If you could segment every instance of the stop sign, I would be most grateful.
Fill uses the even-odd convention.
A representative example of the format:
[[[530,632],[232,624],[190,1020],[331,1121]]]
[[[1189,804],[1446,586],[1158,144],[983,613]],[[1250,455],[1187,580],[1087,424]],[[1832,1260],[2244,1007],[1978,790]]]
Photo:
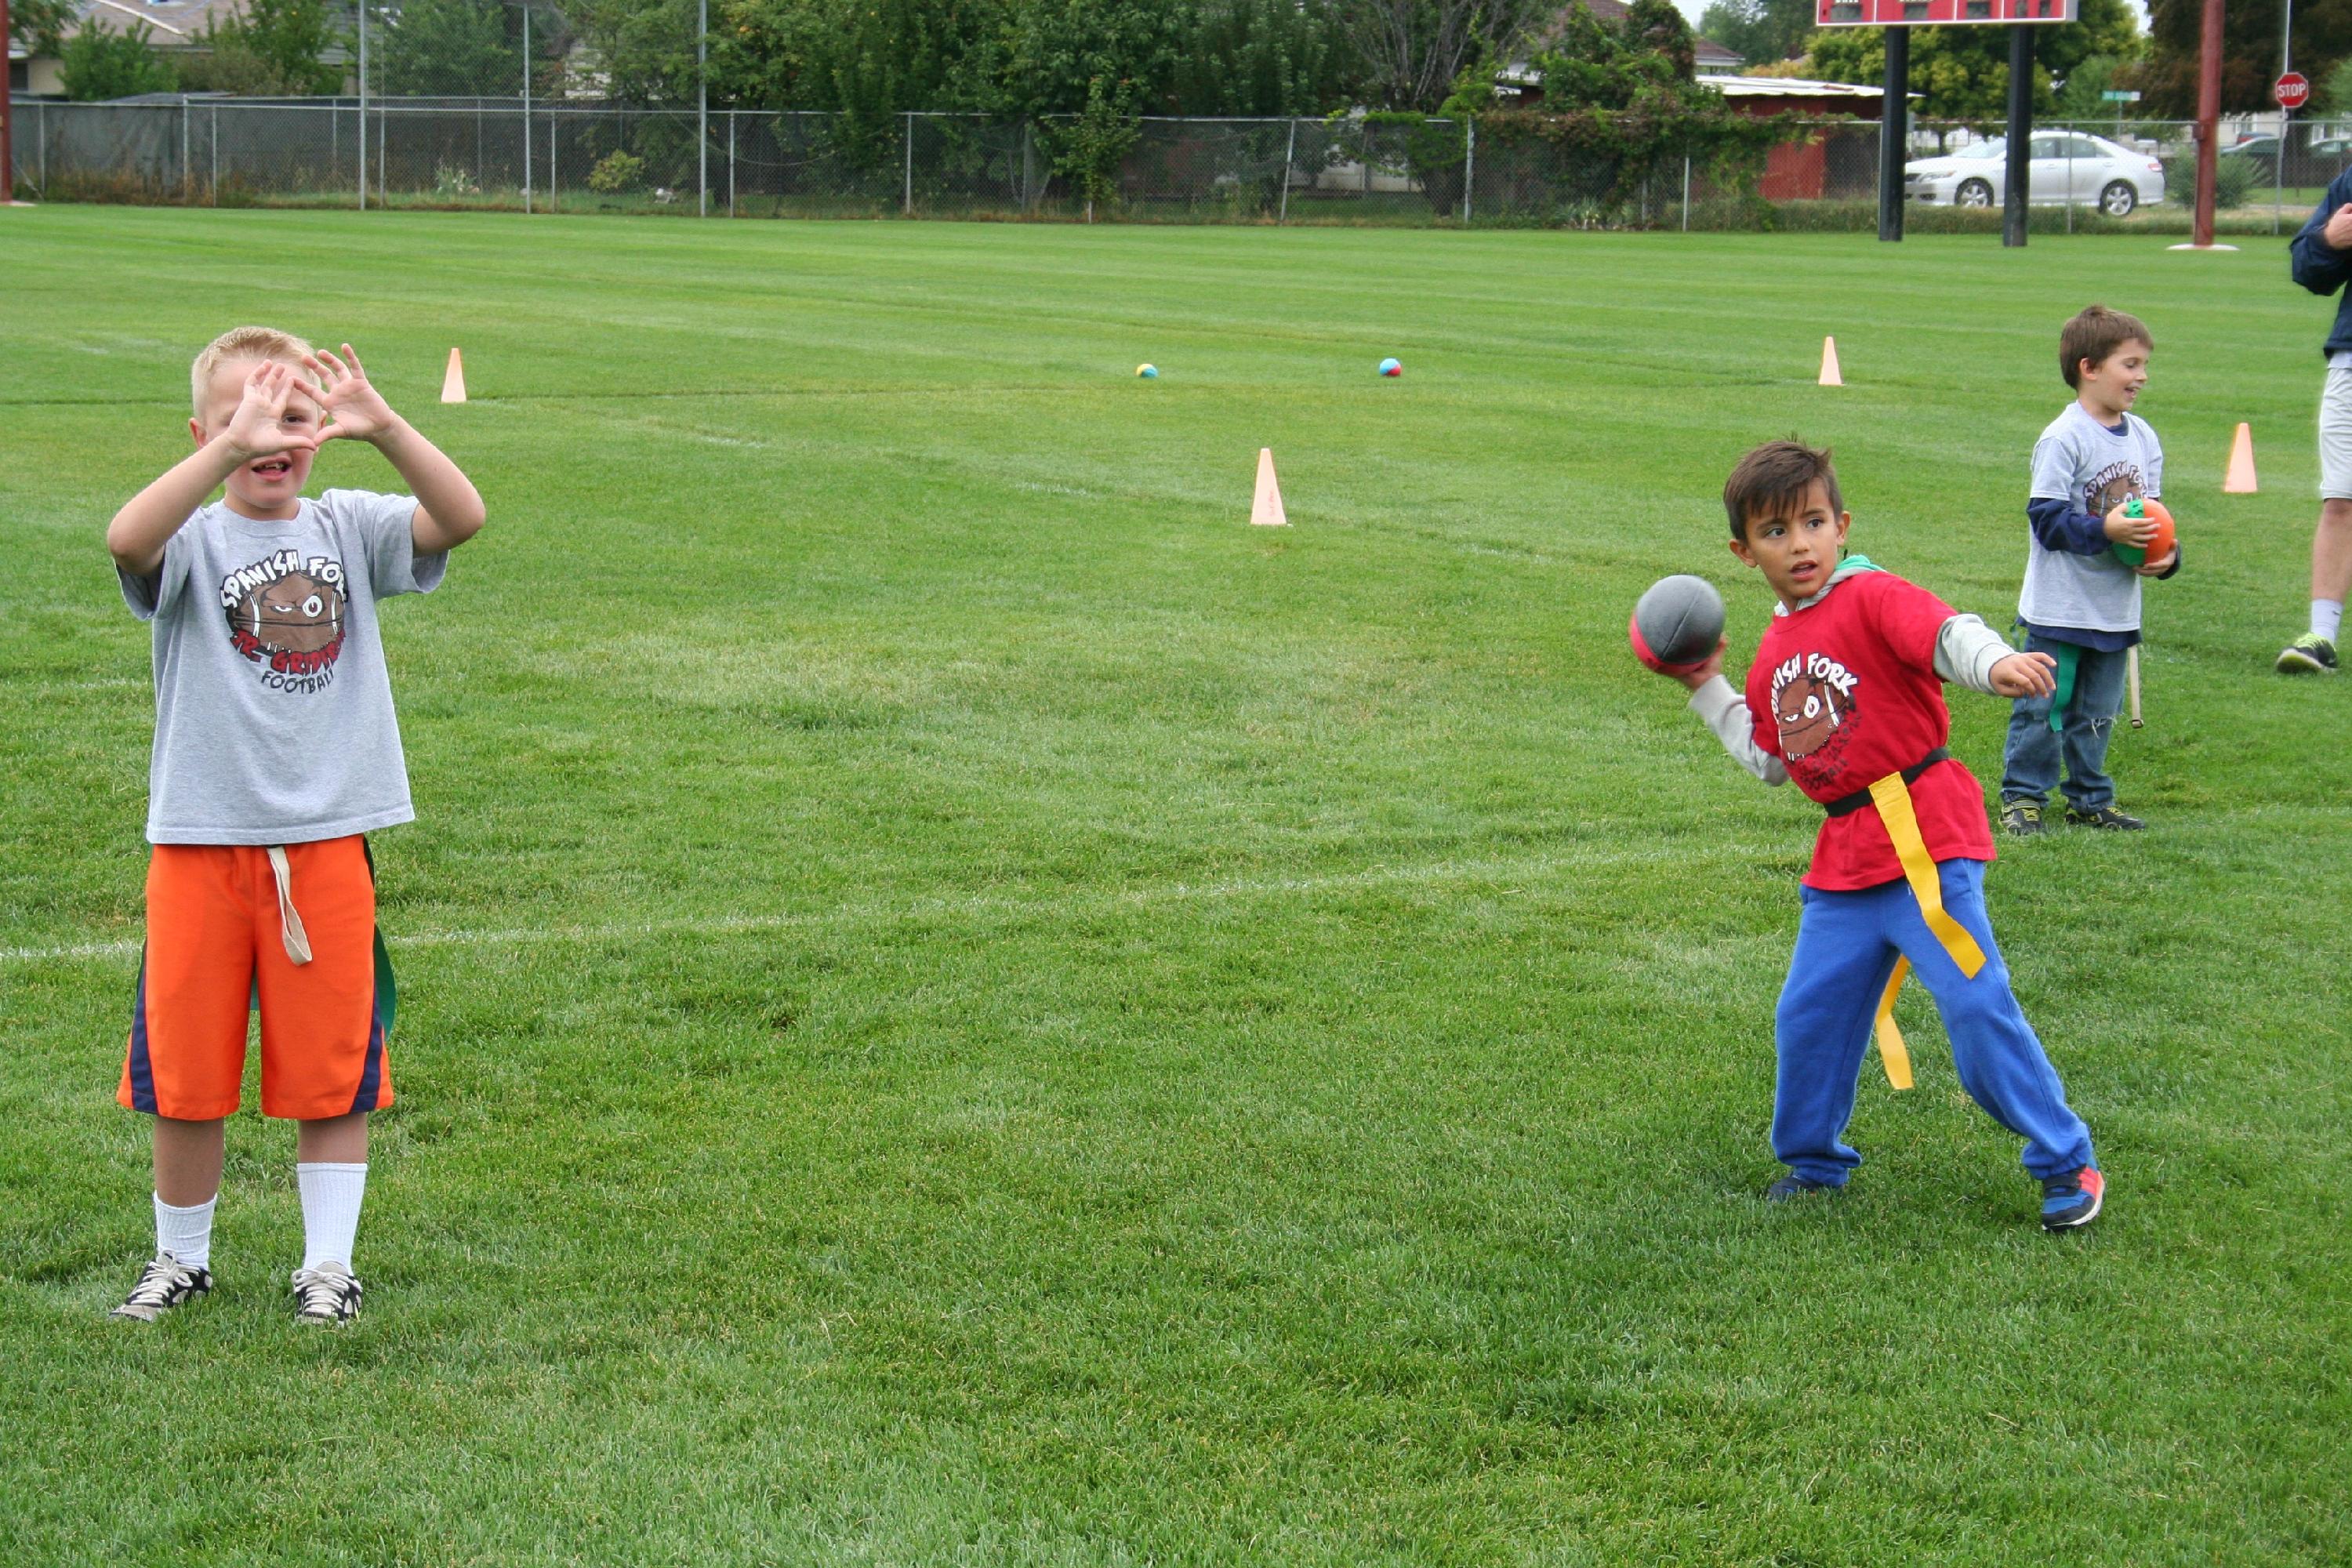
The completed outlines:
[[[2311,85],[2306,78],[2300,73],[2290,71],[2280,76],[2273,84],[2273,93],[2275,100],[2282,108],[2292,110],[2302,107],[2310,96]]]

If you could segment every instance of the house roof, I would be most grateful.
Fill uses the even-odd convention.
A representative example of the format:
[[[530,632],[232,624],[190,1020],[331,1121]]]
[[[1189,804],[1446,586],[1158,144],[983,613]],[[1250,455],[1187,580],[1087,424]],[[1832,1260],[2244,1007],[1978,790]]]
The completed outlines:
[[[1800,97],[1816,99],[1850,98],[1863,100],[1881,100],[1885,90],[1879,87],[1794,79],[1727,75],[1711,77],[1706,83],[1730,98]]]

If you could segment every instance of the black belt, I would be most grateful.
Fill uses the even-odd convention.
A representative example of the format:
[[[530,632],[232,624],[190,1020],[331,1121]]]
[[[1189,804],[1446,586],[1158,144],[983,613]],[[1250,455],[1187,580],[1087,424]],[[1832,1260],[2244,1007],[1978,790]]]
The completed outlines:
[[[1836,817],[1848,815],[1871,804],[1873,799],[1870,790],[1866,788],[1822,804],[1828,816]],[[1900,775],[1906,785],[1916,781],[1935,764],[1951,758],[1952,754],[1948,746],[1939,746],[1927,753],[1918,763],[1903,770]]]

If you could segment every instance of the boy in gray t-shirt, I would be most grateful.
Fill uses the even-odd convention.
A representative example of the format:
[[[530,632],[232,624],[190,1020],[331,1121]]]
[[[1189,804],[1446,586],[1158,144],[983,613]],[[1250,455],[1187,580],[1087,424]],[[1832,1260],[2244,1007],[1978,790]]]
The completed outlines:
[[[390,973],[375,928],[373,874],[362,834],[414,818],[378,626],[380,600],[439,585],[449,551],[481,529],[484,503],[459,468],[384,404],[347,343],[340,358],[272,329],[244,327],[217,338],[193,364],[194,453],[142,489],[111,521],[106,537],[131,614],[152,623],[157,721],[151,765],[147,933],[118,1100],[152,1116],[156,1253],[116,1316],[150,1321],[210,1289],[209,1248],[228,1117],[238,1106],[251,997],[261,1011],[263,1113],[298,1121],[297,1173],[305,1222],[305,1258],[292,1279],[298,1318],[331,1323],[355,1316],[362,1290],[350,1261],[365,1182],[368,1113],[393,1102],[386,1042],[392,1011]],[[302,495],[318,447],[336,437],[367,441],[388,458],[414,496],[330,489],[315,500]]]
[[[2104,771],[2105,752],[2122,699],[2130,651],[2140,640],[2142,576],[2169,577],[2179,567],[2177,544],[2159,560],[2144,559],[2158,525],[2117,510],[2128,500],[2161,496],[2163,451],[2150,426],[2129,411],[2146,380],[2153,345],[2147,326],[2130,315],[2094,304],[2068,321],[2061,332],[2060,359],[2063,378],[2078,395],[2043,431],[2034,448],[2028,513],[2032,536],[2018,613],[2028,651],[2050,653],[2058,662],[2057,690],[2015,700],[2006,744],[2000,822],[2013,837],[2041,833],[2048,792],[2063,791],[2067,822],[2106,829],[2137,831],[2147,825],[2116,807],[2114,783]],[[2127,563],[2119,548],[2140,557]]]

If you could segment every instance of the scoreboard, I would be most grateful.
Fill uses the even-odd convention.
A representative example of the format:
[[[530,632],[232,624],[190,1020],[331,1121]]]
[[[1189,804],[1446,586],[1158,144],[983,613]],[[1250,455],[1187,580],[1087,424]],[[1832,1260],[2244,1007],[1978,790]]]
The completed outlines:
[[[2070,23],[2078,20],[2078,0],[1816,0],[1816,25],[1822,26],[1949,26],[1956,25]]]

